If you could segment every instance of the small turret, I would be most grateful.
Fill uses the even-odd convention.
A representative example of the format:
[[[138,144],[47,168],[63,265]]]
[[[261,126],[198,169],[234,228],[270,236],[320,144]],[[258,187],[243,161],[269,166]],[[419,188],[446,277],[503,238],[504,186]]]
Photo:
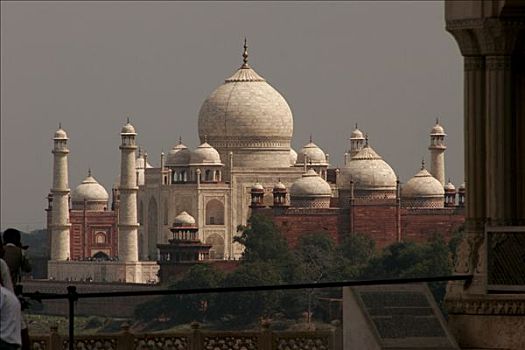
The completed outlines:
[[[256,208],[260,208],[264,207],[264,188],[261,184],[257,182],[252,186],[251,191],[251,203],[250,208],[254,209]]]
[[[431,168],[430,172],[444,187],[445,183],[445,166],[444,153],[446,149],[446,145],[444,143],[444,139],[446,135],[443,128],[439,123],[439,119],[436,119],[436,123],[432,129],[430,135],[431,145],[430,143],[429,149],[431,153]]]

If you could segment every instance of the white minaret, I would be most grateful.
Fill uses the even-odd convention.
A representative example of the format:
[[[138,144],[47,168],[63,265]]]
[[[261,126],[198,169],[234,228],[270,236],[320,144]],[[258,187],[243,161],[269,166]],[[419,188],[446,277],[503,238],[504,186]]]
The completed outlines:
[[[439,123],[439,119],[436,119],[436,123],[432,129],[430,135],[431,143],[429,148],[431,155],[431,168],[430,173],[444,186],[445,184],[445,168],[444,153],[446,149],[444,142],[444,138],[446,135],[443,128]]]
[[[121,136],[122,142],[119,147],[121,151],[121,175],[119,188],[120,196],[118,232],[118,255],[120,261],[133,262],[138,261],[138,229],[139,225],[137,221],[137,189],[136,159],[135,152],[137,148],[135,140],[136,134],[134,127],[128,121],[121,131]]]
[[[364,137],[362,132],[358,129],[357,123],[356,122],[355,128],[352,132],[350,139],[350,149],[348,153],[350,157],[350,158],[354,156],[363,148],[365,141],[365,137]],[[347,159],[348,162],[351,159]]]
[[[67,155],[69,151],[67,147],[67,142],[68,138],[66,133],[59,125],[59,129],[54,133],[54,147],[52,151],[54,157],[53,180],[53,187],[51,188],[52,198],[51,233],[51,260],[67,260],[70,256],[70,234],[69,207],[69,198],[70,190],[68,187],[68,172]]]

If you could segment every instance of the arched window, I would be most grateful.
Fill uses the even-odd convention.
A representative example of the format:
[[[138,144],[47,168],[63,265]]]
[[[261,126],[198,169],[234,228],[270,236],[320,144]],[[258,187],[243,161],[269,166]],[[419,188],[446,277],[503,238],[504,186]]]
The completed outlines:
[[[106,242],[106,236],[104,232],[97,232],[95,235],[95,243],[98,244],[105,244]]]
[[[205,181],[209,181],[213,180],[211,178],[211,172],[208,168],[206,171],[205,169]]]
[[[144,216],[143,209],[144,211],[142,199],[139,203],[139,219],[138,217],[139,224],[143,225],[144,223]]]
[[[164,213],[163,223],[164,225],[168,225],[168,202],[165,198],[164,203],[164,210],[163,215]]]
[[[216,170],[214,176],[214,181],[220,182],[221,180],[221,175],[219,170]]]
[[[212,199],[207,203],[205,213],[206,221],[206,225],[224,225],[224,205],[220,201],[216,199]]]
[[[93,258],[97,260],[102,260],[106,261],[109,260],[109,256],[106,253],[99,251],[93,255]]]
[[[212,234],[206,238],[206,244],[209,244],[213,246],[210,250],[209,255],[209,259],[223,259],[224,257],[224,238],[220,235],[216,233]]]
[[[155,259],[156,255],[156,249],[158,230],[158,208],[156,200],[152,196],[148,204],[148,217],[147,238],[148,246],[147,251],[150,259]]]

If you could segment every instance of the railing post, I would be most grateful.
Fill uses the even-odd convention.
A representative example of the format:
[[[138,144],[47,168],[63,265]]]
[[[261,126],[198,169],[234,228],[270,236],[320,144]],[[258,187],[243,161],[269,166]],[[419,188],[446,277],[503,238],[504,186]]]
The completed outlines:
[[[260,343],[260,349],[263,350],[271,350],[272,348],[272,335],[270,329],[271,321],[268,319],[262,319],[261,322]]]
[[[202,344],[202,335],[200,329],[200,325],[197,321],[193,321],[191,324],[192,334],[191,332],[191,337],[192,347],[191,345],[192,350],[201,350],[203,349]]]
[[[332,333],[333,343],[333,349],[336,350],[343,350],[343,338],[342,325],[341,321],[336,319],[336,320],[331,321],[332,326],[334,326],[334,329]]]
[[[50,326],[49,346],[50,349],[61,349],[62,347],[62,339],[60,335],[58,333],[58,326],[59,325],[55,324]]]
[[[69,325],[68,335],[69,341],[69,350],[74,350],[75,346],[74,341],[74,329],[75,307],[75,303],[78,299],[78,296],[76,290],[76,286],[69,286],[67,287],[68,295],[69,313],[69,317],[68,321]]]
[[[120,335],[119,336],[117,346],[117,350],[125,350],[132,349],[134,346],[134,335],[128,330],[130,330],[130,326],[126,321],[121,327],[122,331]]]

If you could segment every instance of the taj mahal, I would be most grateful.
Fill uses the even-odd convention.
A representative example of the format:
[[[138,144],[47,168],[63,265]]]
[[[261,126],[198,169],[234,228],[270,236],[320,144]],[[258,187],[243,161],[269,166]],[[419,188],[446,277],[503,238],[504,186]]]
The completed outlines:
[[[129,120],[121,129],[121,169],[118,183],[113,186],[111,199],[106,189],[97,182],[91,171],[83,182],[70,191],[68,181],[68,136],[62,128],[55,132],[53,154],[54,159],[53,182],[48,199],[47,218],[51,247],[48,275],[54,279],[92,278],[96,280],[144,283],[158,279],[159,260],[167,260],[158,247],[170,245],[176,227],[190,227],[194,241],[207,249],[194,260],[236,260],[242,257],[243,248],[233,241],[239,225],[245,225],[253,211],[258,211],[272,218],[292,245],[302,233],[310,231],[325,231],[338,240],[348,234],[359,233],[369,234],[382,246],[401,240],[425,240],[436,234],[448,237],[463,223],[464,184],[456,187],[445,179],[445,131],[437,120],[430,132],[430,165],[428,171],[424,163],[418,171],[419,160],[414,160],[414,177],[401,185],[394,170],[372,147],[367,135],[355,127],[345,148],[344,167],[332,169],[329,156],[312,139],[297,152],[291,148],[294,122],[292,112],[285,98],[249,65],[247,47],[245,42],[242,65],[204,100],[198,116],[198,131],[201,144],[192,151],[180,141],[165,154],[161,153],[159,167],[150,166],[147,153],[137,146],[141,130],[136,130]]]

